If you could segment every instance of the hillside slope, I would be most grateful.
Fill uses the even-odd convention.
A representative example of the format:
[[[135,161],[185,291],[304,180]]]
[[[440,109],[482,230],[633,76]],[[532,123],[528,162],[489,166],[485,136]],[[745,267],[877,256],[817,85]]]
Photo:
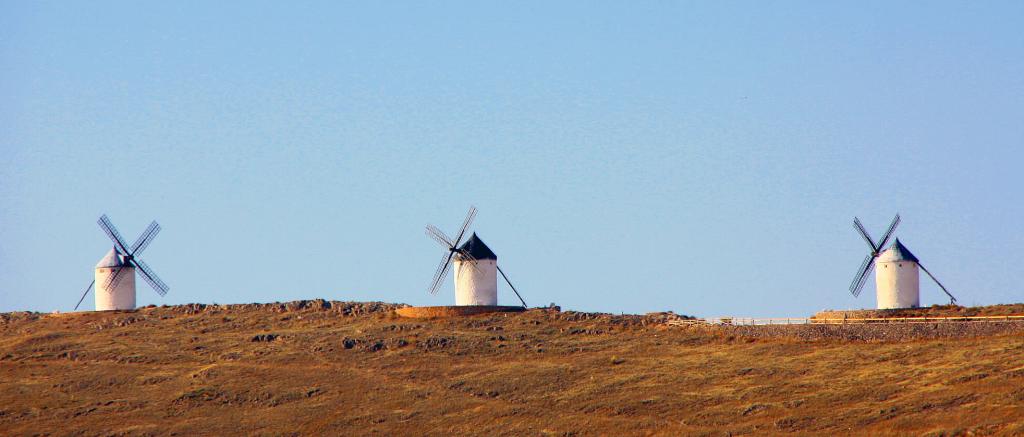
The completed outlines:
[[[414,320],[394,317],[391,304],[311,301],[286,304],[142,308],[138,311],[49,315],[10,313],[0,317],[0,434],[201,434],[459,435],[602,435],[853,434],[1024,434],[1024,328],[1014,323],[983,331],[915,328],[891,341],[851,341],[856,326],[793,328],[831,330],[824,336],[790,335],[787,326],[757,333],[757,327],[666,327],[654,316],[613,316],[543,310],[452,319]]]

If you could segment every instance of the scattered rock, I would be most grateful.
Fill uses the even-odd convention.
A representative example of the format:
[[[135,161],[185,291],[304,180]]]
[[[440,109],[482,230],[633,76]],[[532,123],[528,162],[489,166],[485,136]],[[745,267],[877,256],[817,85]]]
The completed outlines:
[[[455,343],[455,339],[451,337],[429,337],[424,341],[420,343],[421,347],[428,350],[441,349],[451,346]]]

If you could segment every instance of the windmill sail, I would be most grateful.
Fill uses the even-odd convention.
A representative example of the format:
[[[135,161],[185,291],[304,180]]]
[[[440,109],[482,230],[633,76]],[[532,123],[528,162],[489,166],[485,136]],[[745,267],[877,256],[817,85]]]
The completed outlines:
[[[132,246],[131,253],[133,256],[137,256],[146,248],[159,232],[161,229],[160,225],[154,220],[144,232],[143,232]]]
[[[169,288],[153,271],[145,262],[140,259],[135,259],[131,261],[135,264],[144,280],[159,294],[162,296],[166,295]]]
[[[855,217],[854,222],[854,227],[865,241],[872,249],[872,253],[878,252],[881,248],[876,247],[874,241],[870,236],[866,229],[859,220],[859,218]]]
[[[444,247],[448,253],[443,256],[441,262],[436,270],[428,290],[432,295],[437,293],[451,269],[452,258],[458,254],[461,259],[473,259],[473,257],[463,251],[459,246],[463,236],[477,214],[477,209],[471,206],[456,238],[453,240],[435,226],[427,224],[425,232],[428,236],[436,241]]]
[[[874,254],[868,254],[858,269],[857,273],[850,286],[850,291],[856,298],[860,294],[866,282],[868,276],[873,268],[876,255]]]
[[[849,290],[853,296],[858,297],[866,283],[867,279],[874,267],[875,261],[885,245],[892,236],[901,219],[897,213],[887,230],[879,241],[875,243],[859,219],[855,216],[853,224],[859,234],[871,248],[871,252],[864,259],[850,285]]]
[[[120,252],[126,254],[130,253],[124,242],[123,238],[116,228],[104,213],[97,222],[101,228],[114,243]]]
[[[434,226],[432,225],[427,225],[426,230],[426,234],[443,246],[447,249],[452,247],[455,245],[448,236]]]
[[[429,289],[430,294],[436,294],[441,285],[451,269],[451,260],[455,252],[449,252],[442,257],[442,261],[439,265],[436,271]]]
[[[161,280],[149,266],[138,257],[151,243],[161,229],[160,225],[154,220],[135,241],[130,248],[126,245],[123,237],[105,213],[96,222],[113,243],[114,247],[99,267],[106,267],[112,269],[100,285],[93,282],[76,305],[75,310],[79,307],[85,296],[94,284],[98,289],[109,290],[114,290],[126,276],[134,274],[129,268],[137,268],[143,278],[160,296],[164,296],[169,291],[169,287]]]
[[[901,221],[899,214],[897,214],[894,218],[886,232],[882,238],[876,246],[876,251],[881,251],[888,242],[892,236],[895,229]]]

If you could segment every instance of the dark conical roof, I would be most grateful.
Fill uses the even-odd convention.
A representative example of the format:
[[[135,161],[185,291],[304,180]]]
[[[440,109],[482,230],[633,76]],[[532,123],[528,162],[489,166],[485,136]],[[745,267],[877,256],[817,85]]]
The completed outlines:
[[[490,259],[497,260],[496,254],[495,254],[474,232],[459,249],[466,251],[475,259]]]
[[[888,261],[906,261],[919,262],[918,258],[910,252],[908,248],[901,243],[897,237],[888,250],[891,251],[891,255],[886,257]]]

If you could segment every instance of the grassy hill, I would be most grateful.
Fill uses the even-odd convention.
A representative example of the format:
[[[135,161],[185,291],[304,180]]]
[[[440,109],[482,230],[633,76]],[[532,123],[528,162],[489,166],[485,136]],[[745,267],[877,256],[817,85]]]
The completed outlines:
[[[619,316],[542,310],[451,319],[419,320],[398,318],[389,304],[307,301],[288,304],[152,307],[136,311],[47,315],[11,312],[0,316],[0,434],[173,434],[488,435],[721,435],[736,434],[947,435],[1024,434],[1024,325],[1011,323],[980,329],[939,326],[668,327],[660,322],[665,315]],[[885,330],[886,335],[864,335],[861,329]]]

